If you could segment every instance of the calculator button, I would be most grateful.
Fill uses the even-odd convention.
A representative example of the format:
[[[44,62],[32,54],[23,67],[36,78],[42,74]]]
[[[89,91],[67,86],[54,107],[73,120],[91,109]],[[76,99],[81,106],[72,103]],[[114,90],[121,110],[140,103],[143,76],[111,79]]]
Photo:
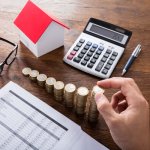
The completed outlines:
[[[108,72],[108,70],[107,69],[103,69],[102,72],[103,74],[107,74]]]
[[[85,60],[87,61],[91,58],[89,56],[85,56],[84,59]]]
[[[67,59],[72,60],[72,59],[74,56],[70,54],[70,55],[67,56]]]
[[[112,54],[112,55],[117,56],[118,54],[118,53],[114,51]]]
[[[106,53],[110,54],[112,51],[113,50],[107,49]]]
[[[90,62],[93,63],[95,63],[97,59],[92,58]]]
[[[100,51],[103,51],[104,49],[103,45],[102,47],[101,45],[99,48]]]
[[[102,68],[104,64],[102,61],[100,61],[95,70],[98,71],[100,71]]]
[[[79,41],[80,43],[84,43],[86,41],[84,39],[80,39]]]
[[[81,60],[81,58],[77,57],[76,57],[72,60],[75,62],[79,63]]]
[[[93,58],[98,59],[99,55],[97,54],[96,53],[93,57]]]
[[[87,50],[88,50],[90,46],[86,45],[85,45],[84,49]]]
[[[93,63],[89,63],[87,66],[87,67],[91,68],[95,65]]]
[[[106,62],[107,58],[105,57],[104,56],[101,60],[102,62]]]
[[[81,58],[83,58],[84,54],[80,53],[79,53],[78,57]]]
[[[91,57],[93,54],[94,53],[89,51],[87,54],[87,55]]]
[[[97,49],[96,54],[100,55],[102,52],[103,51],[98,50]]]
[[[99,46],[97,44],[92,44],[94,45],[91,47],[96,48]]]
[[[88,62],[84,60],[80,63],[85,66],[87,63]]]
[[[79,47],[75,46],[77,47],[73,47],[75,48],[72,50],[77,51],[79,50]]]
[[[82,45],[83,44],[79,42],[79,44],[78,42],[76,46],[81,47]]]
[[[112,55],[110,58],[111,60],[115,60],[116,56]]]
[[[108,55],[110,54],[106,53],[105,52],[104,57],[108,58],[110,56]]]
[[[82,54],[86,54],[84,53],[88,52],[84,49],[82,49],[81,52]]]
[[[110,59],[107,63],[111,65],[113,64],[113,61],[111,60]]]
[[[90,50],[91,52],[95,52],[96,49],[92,47]]]
[[[92,44],[93,43],[88,41],[86,44],[86,45],[91,46]]]
[[[77,52],[73,50],[70,54],[75,55]]]
[[[112,65],[106,64],[104,68],[108,69],[109,70],[111,66]]]

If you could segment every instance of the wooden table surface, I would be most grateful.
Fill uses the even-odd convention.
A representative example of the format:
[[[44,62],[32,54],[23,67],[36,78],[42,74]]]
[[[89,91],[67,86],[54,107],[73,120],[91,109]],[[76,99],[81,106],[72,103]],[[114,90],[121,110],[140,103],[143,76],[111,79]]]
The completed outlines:
[[[65,23],[70,27],[70,31],[65,31],[65,35],[64,46],[37,59],[23,44],[19,42],[19,38],[17,30],[13,23],[14,20],[22,8],[25,4],[27,0],[0,0],[0,36],[9,40],[15,42],[19,43],[19,48],[16,60],[14,62],[9,68],[5,67],[0,78],[0,87],[4,86],[8,82],[12,80],[30,92],[34,95],[41,99],[61,113],[81,126],[84,131],[90,135],[95,139],[103,144],[112,150],[115,150],[119,149],[113,141],[110,134],[108,129],[104,121],[100,115],[98,123],[93,125],[88,123],[86,114],[83,118],[75,116],[74,110],[69,110],[64,107],[63,103],[59,103],[55,101],[53,96],[49,94],[35,83],[31,82],[28,77],[24,77],[21,72],[24,67],[31,67],[32,69],[36,69],[40,72],[53,77],[66,83],[74,83],[78,87],[85,86],[91,89],[96,83],[100,79],[82,72],[69,66],[65,64],[62,60],[65,54],[76,39],[79,36],[87,22],[90,17],[94,17],[123,27],[132,31],[133,33],[132,37],[129,42],[123,55],[123,56],[117,65],[112,75],[112,77],[120,76],[124,65],[128,59],[133,50],[138,43],[141,43],[142,47],[141,53],[137,59],[133,64],[130,69],[125,76],[133,78],[138,84],[146,99],[149,101],[150,93],[150,45],[150,12],[149,14],[150,6],[150,0],[144,0],[143,1],[137,0],[74,0],[33,0],[36,4],[49,13],[55,16]],[[1,45],[0,48],[0,59],[1,61],[5,59],[9,52],[5,46]],[[115,90],[106,90],[105,94],[109,99]]]

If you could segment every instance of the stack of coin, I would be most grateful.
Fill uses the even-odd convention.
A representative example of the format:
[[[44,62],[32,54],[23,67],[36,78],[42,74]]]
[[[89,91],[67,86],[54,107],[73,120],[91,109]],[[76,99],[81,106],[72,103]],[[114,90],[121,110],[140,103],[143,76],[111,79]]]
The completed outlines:
[[[74,95],[76,90],[76,86],[73,84],[70,83],[66,85],[64,89],[64,99],[66,107],[73,107],[74,101]]]
[[[27,67],[26,66],[23,70],[22,68],[22,72],[24,76],[29,76],[29,75],[31,72],[32,71],[31,68]]]
[[[37,79],[38,74],[39,76],[39,71],[35,70],[32,70],[29,75],[29,77],[32,81],[36,81]]]
[[[45,82],[47,78],[48,77],[44,74],[39,74],[37,77],[37,81],[38,85],[42,86],[43,88],[45,86]]]
[[[53,93],[54,89],[54,85],[56,81],[56,79],[52,77],[50,77],[46,79],[45,87],[47,92],[49,93]]]
[[[62,101],[63,100],[64,88],[64,83],[62,81],[58,81],[54,83],[54,96],[56,101]]]
[[[88,119],[90,122],[97,122],[99,114],[98,109],[97,111],[97,106],[95,100],[95,94],[98,93],[104,93],[104,90],[98,86],[96,86],[98,85],[94,86],[92,92],[91,93],[90,106],[89,105]]]
[[[85,111],[86,104],[89,91],[86,87],[80,87],[77,89],[76,98],[76,102],[75,106],[76,112],[78,115],[83,115]]]

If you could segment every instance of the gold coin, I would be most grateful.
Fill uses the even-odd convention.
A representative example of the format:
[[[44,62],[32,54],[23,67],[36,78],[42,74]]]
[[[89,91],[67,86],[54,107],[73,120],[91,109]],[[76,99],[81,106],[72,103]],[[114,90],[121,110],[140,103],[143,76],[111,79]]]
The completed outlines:
[[[76,101],[75,107],[76,111],[77,114],[82,115],[84,114],[86,106],[87,98],[89,91],[86,87],[79,87],[77,90],[76,98],[75,102]]]
[[[54,85],[54,84],[56,81],[56,79],[52,77],[48,77],[46,80],[46,82],[47,86]]]
[[[45,84],[45,80],[46,82],[47,76],[44,74],[39,74],[37,77],[37,81],[40,86],[44,86]]]
[[[100,87],[97,85],[96,84],[93,88],[93,90],[94,94],[99,93],[104,93],[104,89]]]
[[[54,83],[54,96],[56,101],[62,101],[63,100],[64,88],[64,83],[62,81],[58,81]]]
[[[54,87],[54,85],[56,81],[56,79],[52,77],[50,77],[46,79],[45,88],[46,86],[46,91],[49,93],[53,93]]]
[[[83,115],[85,111],[86,110],[82,107],[77,107],[76,109],[76,113],[79,115]]]
[[[39,76],[39,71],[35,70],[32,70],[29,75],[29,78],[34,81],[36,81],[38,74]]]
[[[77,89],[76,102],[76,106],[79,107],[77,106],[81,107],[85,107],[87,99],[87,98],[89,91],[86,87],[80,87]]]
[[[73,84],[70,83],[66,84],[66,85],[64,90],[69,93],[75,92],[76,88],[77,87]]]
[[[90,102],[89,110],[88,115],[88,120],[91,122],[97,122],[99,114],[98,110],[97,109],[97,105],[95,99],[95,94],[101,92],[99,93],[104,93],[104,89],[103,89],[96,85],[97,86],[94,86],[91,93]]]
[[[89,90],[85,87],[79,87],[77,90],[77,94],[81,95],[82,96],[87,96],[89,92]]]
[[[58,90],[64,89],[64,83],[62,81],[58,81],[54,83],[54,87],[57,91]]]
[[[45,74],[40,74],[37,76],[37,80],[40,81],[46,81],[47,77]]]
[[[29,76],[29,75],[31,72],[32,71],[31,68],[27,67],[23,68],[22,71],[23,75],[28,76]]]
[[[77,87],[73,84],[69,83],[65,86],[64,91],[64,99],[66,107],[73,107],[74,101],[74,96],[76,88]]]

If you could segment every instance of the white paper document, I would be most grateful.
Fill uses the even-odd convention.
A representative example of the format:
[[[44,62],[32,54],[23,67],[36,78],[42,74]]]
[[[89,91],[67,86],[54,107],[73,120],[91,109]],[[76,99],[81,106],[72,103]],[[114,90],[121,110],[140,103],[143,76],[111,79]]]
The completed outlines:
[[[108,150],[108,149],[88,135],[83,131],[82,131],[81,127],[45,103],[28,92],[13,82],[10,82],[0,90],[0,150]]]

